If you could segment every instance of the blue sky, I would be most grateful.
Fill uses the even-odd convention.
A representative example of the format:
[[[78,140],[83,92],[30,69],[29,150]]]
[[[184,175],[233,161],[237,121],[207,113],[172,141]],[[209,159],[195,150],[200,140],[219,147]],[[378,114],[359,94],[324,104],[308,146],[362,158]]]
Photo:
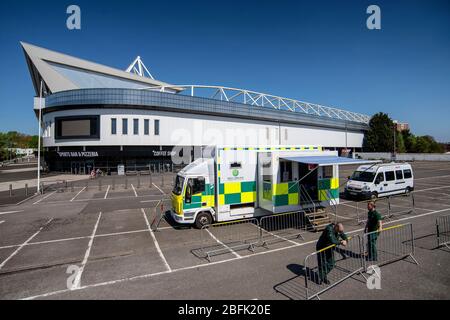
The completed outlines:
[[[343,1],[153,1],[4,1],[0,1],[0,59],[1,63],[0,86],[0,131],[16,130],[32,134],[37,132],[37,124],[32,108],[34,91],[19,40],[121,69],[125,69],[137,55],[141,56],[155,78],[174,84],[208,84],[243,88],[342,108],[367,114],[373,114],[379,111],[387,112],[392,118],[410,123],[413,132],[420,135],[431,134],[441,141],[450,141],[450,1],[416,1],[412,0],[368,1],[347,0]],[[82,13],[81,30],[72,32],[66,28],[66,7],[71,4],[79,5]],[[381,7],[382,30],[368,30],[366,26],[366,9],[372,3]]]

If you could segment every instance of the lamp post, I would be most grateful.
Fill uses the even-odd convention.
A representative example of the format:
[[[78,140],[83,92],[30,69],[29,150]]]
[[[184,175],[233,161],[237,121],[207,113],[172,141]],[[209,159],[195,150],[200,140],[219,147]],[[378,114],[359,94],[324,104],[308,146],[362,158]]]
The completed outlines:
[[[39,113],[38,120],[39,124],[38,139],[38,157],[37,176],[37,193],[41,193],[40,186],[40,174],[41,160],[41,156],[40,152],[41,148],[41,129],[42,107],[42,88],[43,84],[41,79],[40,83],[40,87],[39,106]]]

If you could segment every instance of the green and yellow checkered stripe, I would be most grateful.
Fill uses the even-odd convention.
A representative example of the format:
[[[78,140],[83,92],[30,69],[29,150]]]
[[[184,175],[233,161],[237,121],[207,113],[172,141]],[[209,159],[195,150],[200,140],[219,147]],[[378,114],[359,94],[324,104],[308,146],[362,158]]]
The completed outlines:
[[[232,182],[220,183],[219,188],[219,205],[226,205],[250,203],[256,202],[256,181],[246,181],[242,182]]]
[[[339,179],[337,178],[332,178],[330,179],[319,179],[318,188],[318,199],[321,201],[325,201],[339,198]]]
[[[191,199],[191,203],[184,203],[183,206],[184,209],[193,209],[205,207],[214,207],[215,203],[214,192],[214,186],[210,184],[206,184],[205,187],[205,191],[201,193],[194,194]]]
[[[294,182],[289,182],[277,184],[273,184],[273,185],[269,182],[264,182],[263,187],[263,198],[267,200],[272,201],[274,206],[299,205],[299,190],[298,183]]]
[[[298,183],[294,182],[285,182],[287,183],[274,184],[272,189],[273,195],[273,205],[277,207],[278,206],[295,205],[299,205],[299,192]]]

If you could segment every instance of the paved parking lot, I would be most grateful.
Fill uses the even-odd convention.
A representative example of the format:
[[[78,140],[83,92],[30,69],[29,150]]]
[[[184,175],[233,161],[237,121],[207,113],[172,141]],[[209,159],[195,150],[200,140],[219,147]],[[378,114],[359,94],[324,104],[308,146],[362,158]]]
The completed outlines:
[[[266,246],[255,246],[253,251],[243,248],[212,256],[210,262],[194,253],[203,246],[201,231],[162,220],[158,231],[151,231],[151,224],[158,215],[162,198],[170,192],[173,175],[167,173],[162,181],[162,176],[142,176],[138,182],[137,177],[128,177],[126,181],[111,177],[87,182],[79,181],[71,185],[47,190],[44,194],[16,206],[3,207],[0,211],[0,299],[200,299],[304,299],[303,259],[313,251],[319,234],[305,231],[302,238],[281,239]],[[368,290],[357,276],[324,293],[323,299],[392,299],[414,298],[425,299],[450,299],[450,251],[436,247],[435,220],[440,215],[450,214],[450,163],[415,162],[413,166],[415,173],[415,210],[411,212],[411,198],[399,197],[391,201],[391,215],[387,224],[411,222],[414,226],[417,259],[419,266],[406,261],[400,261],[383,267],[383,290]],[[347,232],[354,234],[361,232],[363,225],[359,222],[354,201],[342,199],[337,211],[338,220],[344,223]],[[348,167],[340,172],[342,182],[355,168]],[[207,243],[221,245],[212,233]],[[378,207],[383,211],[383,204],[381,200]],[[165,200],[163,210],[170,205]]]

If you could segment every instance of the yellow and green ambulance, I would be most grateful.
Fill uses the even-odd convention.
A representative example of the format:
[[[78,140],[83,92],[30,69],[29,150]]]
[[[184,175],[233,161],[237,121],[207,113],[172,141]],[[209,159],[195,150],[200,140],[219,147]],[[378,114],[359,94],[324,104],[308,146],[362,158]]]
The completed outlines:
[[[339,165],[368,163],[368,161],[339,157],[337,151],[324,150],[321,146],[273,146],[237,147],[215,146],[205,148],[203,157],[191,163],[177,174],[172,195],[172,205],[171,214],[176,222],[184,224],[194,224],[199,228],[206,224],[301,210],[318,206],[326,206],[339,203]]]

